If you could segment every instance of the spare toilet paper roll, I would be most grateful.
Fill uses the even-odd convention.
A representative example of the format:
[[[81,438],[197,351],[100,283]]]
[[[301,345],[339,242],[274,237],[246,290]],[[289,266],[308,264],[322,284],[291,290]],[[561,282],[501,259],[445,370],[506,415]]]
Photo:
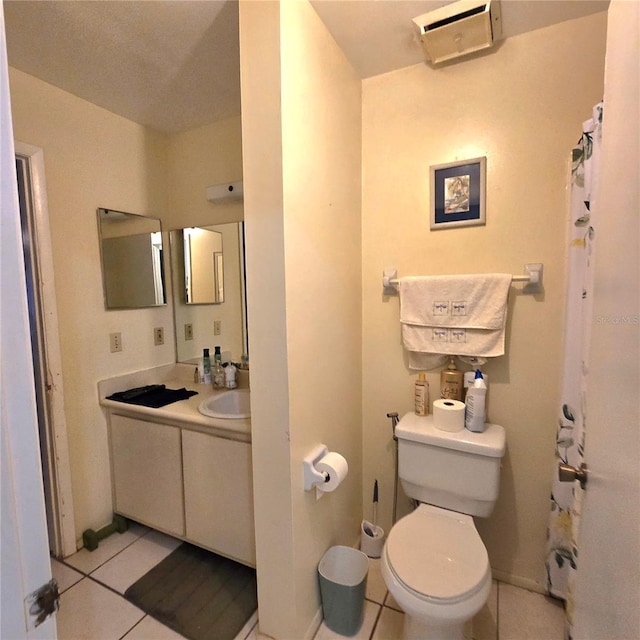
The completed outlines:
[[[341,483],[347,475],[348,471],[348,465],[346,459],[338,453],[334,452],[329,452],[316,463],[315,467],[319,472],[328,474],[328,481],[316,485],[321,491],[330,492],[336,489]]]
[[[465,420],[465,404],[457,400],[443,399],[434,400],[433,411],[434,426],[442,431],[455,432],[459,431],[464,428]]]

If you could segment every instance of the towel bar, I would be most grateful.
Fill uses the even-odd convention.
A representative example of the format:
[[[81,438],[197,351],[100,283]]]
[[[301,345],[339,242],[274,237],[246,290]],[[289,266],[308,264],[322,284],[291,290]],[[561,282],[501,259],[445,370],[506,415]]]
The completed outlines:
[[[524,282],[523,293],[530,294],[540,293],[542,289],[543,263],[529,263],[524,265],[524,275],[512,275],[512,282]],[[392,295],[397,294],[398,277],[397,273],[397,269],[391,268],[383,270],[383,293],[387,295]]]

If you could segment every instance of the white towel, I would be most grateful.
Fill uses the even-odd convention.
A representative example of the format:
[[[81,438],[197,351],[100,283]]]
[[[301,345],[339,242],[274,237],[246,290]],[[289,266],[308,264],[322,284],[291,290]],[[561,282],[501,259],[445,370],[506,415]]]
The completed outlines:
[[[428,369],[442,365],[447,359],[441,354],[480,357],[493,357],[503,355],[508,293],[512,278],[510,274],[473,274],[475,275],[409,277],[399,279],[399,287],[401,310],[400,316],[403,342],[409,354],[409,367],[413,369]]]

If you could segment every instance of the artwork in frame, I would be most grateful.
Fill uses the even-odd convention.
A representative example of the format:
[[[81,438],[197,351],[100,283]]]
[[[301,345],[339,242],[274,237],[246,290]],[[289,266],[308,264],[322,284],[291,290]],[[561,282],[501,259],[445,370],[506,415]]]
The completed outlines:
[[[430,228],[434,230],[455,227],[482,225],[486,223],[485,203],[486,197],[486,156],[472,159],[430,166],[430,191],[431,195]]]

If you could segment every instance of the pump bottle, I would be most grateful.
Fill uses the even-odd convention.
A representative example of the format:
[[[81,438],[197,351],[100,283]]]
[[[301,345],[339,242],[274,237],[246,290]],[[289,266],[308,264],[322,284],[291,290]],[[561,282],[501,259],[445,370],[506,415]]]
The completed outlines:
[[[441,372],[441,398],[462,401],[463,373],[456,368],[455,361],[455,356],[450,356],[450,362],[446,369]]]

